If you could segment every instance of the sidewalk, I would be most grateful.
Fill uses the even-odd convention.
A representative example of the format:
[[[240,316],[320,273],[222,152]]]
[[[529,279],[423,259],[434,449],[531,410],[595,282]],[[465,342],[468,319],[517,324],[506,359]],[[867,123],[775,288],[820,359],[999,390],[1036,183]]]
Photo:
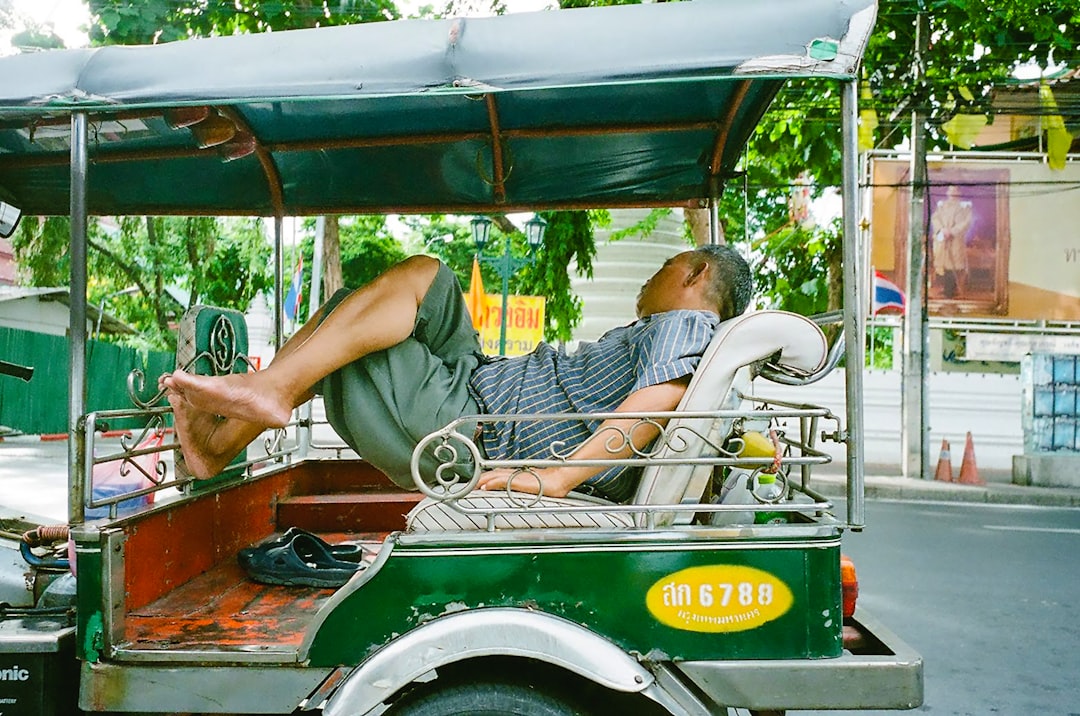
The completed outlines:
[[[865,495],[868,500],[879,499],[911,500],[1065,507],[1080,507],[1080,488],[1021,486],[989,477],[985,485],[975,485],[908,478],[899,476],[867,475],[865,479]],[[846,477],[839,473],[814,474],[813,484],[824,495],[830,497],[844,497]]]

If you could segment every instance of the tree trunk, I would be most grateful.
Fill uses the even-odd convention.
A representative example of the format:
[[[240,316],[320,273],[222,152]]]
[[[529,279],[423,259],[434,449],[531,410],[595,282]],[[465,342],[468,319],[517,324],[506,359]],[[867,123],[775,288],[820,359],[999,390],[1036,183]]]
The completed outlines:
[[[323,301],[327,300],[339,289],[343,287],[340,246],[339,221],[339,216],[326,216],[324,225],[323,266]]]
[[[489,217],[504,235],[509,235],[521,230],[515,225],[504,215],[493,215]]]
[[[151,298],[156,322],[163,335],[169,332],[168,318],[163,308],[164,280],[160,268],[155,261],[152,267],[154,284],[153,294]],[[154,217],[146,216],[145,223],[147,231],[148,243],[151,248],[151,255],[156,257],[158,252],[158,243],[157,228]]]
[[[828,303],[828,311],[843,309],[843,253],[841,243],[838,239],[835,246],[827,253],[827,272],[829,284],[827,291]]]
[[[689,228],[694,241],[695,245],[700,246],[705,245],[709,243],[709,208],[683,208],[684,219]],[[726,240],[722,223],[718,228],[719,244],[725,244]]]

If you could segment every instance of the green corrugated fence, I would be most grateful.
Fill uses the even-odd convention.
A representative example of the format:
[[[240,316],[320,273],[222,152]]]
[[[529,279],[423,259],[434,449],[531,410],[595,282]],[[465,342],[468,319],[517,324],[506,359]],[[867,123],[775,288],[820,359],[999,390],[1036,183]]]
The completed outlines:
[[[0,375],[0,427],[31,434],[67,433],[69,348],[66,337],[0,327],[0,360],[33,367],[33,377],[28,383],[13,377]],[[155,393],[159,374],[174,369],[175,358],[172,353],[155,351],[147,353],[98,341],[88,341],[87,411],[135,408],[127,392],[127,377],[134,368],[141,368],[146,376],[146,392],[141,396],[144,400]],[[136,427],[133,423],[125,425],[109,425],[113,429]]]

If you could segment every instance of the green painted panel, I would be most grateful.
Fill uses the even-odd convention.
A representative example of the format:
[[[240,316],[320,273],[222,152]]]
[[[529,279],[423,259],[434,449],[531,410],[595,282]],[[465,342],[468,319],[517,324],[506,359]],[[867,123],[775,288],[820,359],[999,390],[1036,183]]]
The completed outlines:
[[[0,425],[29,434],[68,433],[69,346],[66,337],[0,327],[0,359],[34,368],[33,378],[28,382],[0,375]],[[141,352],[131,348],[98,341],[88,341],[87,356],[87,411],[94,411],[135,408],[127,393],[127,375],[137,367],[145,372],[147,385],[156,390],[157,376],[173,368],[173,355],[165,352]],[[113,429],[128,429],[142,426],[138,421],[129,420],[108,426]]]
[[[841,654],[841,626],[838,539],[825,539],[818,545],[752,542],[654,544],[530,545],[473,546],[454,549],[423,549],[399,544],[378,574],[345,598],[323,624],[311,647],[312,665],[356,664],[373,649],[436,617],[470,608],[516,606],[564,617],[614,641],[628,651],[646,653],[658,649],[674,659],[754,659],[823,658]],[[679,584],[670,588],[672,603],[666,613],[681,613],[685,623],[708,624],[712,627],[675,628],[661,621],[647,606],[647,596],[652,588],[662,601],[664,582],[675,574],[710,575],[704,595],[701,584]],[[772,601],[785,588],[791,591],[790,607],[778,614]],[[726,611],[717,611],[724,595],[730,600]],[[708,597],[711,608],[704,609],[700,597]],[[763,583],[744,576],[763,575]]]
[[[100,660],[104,644],[103,617],[103,600],[104,588],[102,578],[102,562],[99,541],[85,543],[77,541],[77,561],[76,565],[78,576],[76,583],[77,609],[77,638],[76,653],[78,658],[92,663]]]

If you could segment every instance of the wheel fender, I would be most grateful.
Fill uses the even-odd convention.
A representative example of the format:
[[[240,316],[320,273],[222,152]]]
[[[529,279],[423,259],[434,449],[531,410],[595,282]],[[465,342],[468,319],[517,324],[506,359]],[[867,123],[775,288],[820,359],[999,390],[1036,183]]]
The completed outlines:
[[[404,686],[433,669],[455,662],[485,656],[515,656],[535,659],[562,667],[607,688],[625,692],[640,692],[653,684],[654,676],[626,652],[606,639],[578,625],[556,616],[513,608],[492,608],[472,610],[442,617],[406,633],[378,651],[350,673],[323,707],[323,716],[348,716],[367,713]]]

